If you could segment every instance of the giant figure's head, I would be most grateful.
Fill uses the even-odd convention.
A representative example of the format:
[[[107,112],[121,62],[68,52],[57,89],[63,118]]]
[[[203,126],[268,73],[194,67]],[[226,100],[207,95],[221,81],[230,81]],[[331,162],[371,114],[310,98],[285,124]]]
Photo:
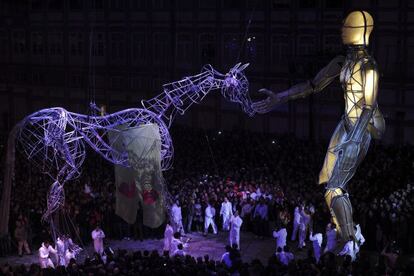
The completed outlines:
[[[369,45],[369,37],[373,29],[374,25],[374,21],[372,17],[368,12],[364,11],[353,11],[346,17],[343,23],[342,32],[342,38],[343,44],[348,45]]]

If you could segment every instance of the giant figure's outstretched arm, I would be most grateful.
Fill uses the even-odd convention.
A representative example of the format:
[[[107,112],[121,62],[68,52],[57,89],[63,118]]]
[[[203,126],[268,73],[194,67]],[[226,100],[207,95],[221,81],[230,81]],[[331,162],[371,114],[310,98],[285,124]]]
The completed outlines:
[[[322,91],[326,87],[337,77],[339,76],[344,60],[344,56],[337,56],[326,66],[311,80],[295,85],[284,91],[277,94],[270,90],[264,88],[258,91],[267,95],[268,97],[264,100],[253,103],[252,106],[255,111],[259,113],[266,113],[270,111],[275,108],[279,104],[284,103],[290,100],[307,97],[308,95]]]

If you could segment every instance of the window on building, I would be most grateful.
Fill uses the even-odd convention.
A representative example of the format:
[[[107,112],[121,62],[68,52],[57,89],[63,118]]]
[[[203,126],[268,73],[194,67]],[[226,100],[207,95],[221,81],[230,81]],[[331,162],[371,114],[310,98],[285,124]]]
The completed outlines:
[[[44,76],[43,72],[39,71],[40,70],[36,70],[32,72],[32,83],[35,85],[43,85],[44,83]]]
[[[70,49],[70,55],[73,56],[81,56],[83,55],[84,47],[84,38],[83,33],[75,32],[74,33],[70,33],[69,39]]]
[[[113,11],[123,11],[125,8],[125,0],[111,0],[110,3],[110,10]]]
[[[379,7],[388,8],[398,8],[399,4],[399,1],[380,0],[378,0],[378,5]],[[411,2],[411,7],[414,6],[414,3],[412,1],[408,1],[410,4]]]
[[[125,78],[121,76],[115,76],[111,77],[111,88],[114,89],[120,89],[127,88],[126,81],[125,83]]]
[[[14,31],[13,34],[12,40],[13,46],[13,50],[14,54],[19,55],[23,55],[26,53],[27,47],[27,43],[24,31]]]
[[[49,10],[54,11],[61,11],[63,7],[63,0],[49,0],[49,2],[48,6]]]
[[[191,65],[191,61],[193,56],[193,51],[191,36],[188,34],[178,34],[177,37],[176,44],[177,42],[176,49],[176,58],[177,64],[183,66],[187,66]]]
[[[298,38],[297,49],[297,55],[303,56],[307,56],[311,55],[316,52],[315,51],[316,44],[315,37],[311,35],[303,35]]]
[[[344,1],[342,0],[325,0],[325,4],[326,8],[340,9],[343,8],[344,4]]]
[[[71,80],[70,85],[73,87],[77,87],[82,88],[80,87],[85,87],[86,81],[85,76],[83,74],[77,73],[72,73],[71,76]]]
[[[5,60],[8,55],[8,45],[7,32],[2,30],[0,32],[0,60]]]
[[[215,36],[212,34],[201,34],[200,37],[200,41],[199,43],[201,51],[201,60],[202,64],[210,64],[214,63],[216,52],[215,47],[216,39],[215,41]]]
[[[291,54],[290,48],[289,45],[289,37],[286,35],[274,35],[273,37],[272,35],[271,54],[271,64],[275,66],[285,63]]]
[[[44,1],[42,0],[31,0],[30,2],[30,6],[32,11],[38,11],[42,10]]]
[[[290,6],[291,1],[289,0],[272,0],[272,8],[274,9],[289,8]]]
[[[315,8],[317,5],[317,0],[303,0],[299,1],[299,8]],[[334,2],[336,0],[329,0]]]
[[[239,54],[240,50],[240,42],[238,36],[238,34],[224,34],[223,39],[223,45],[224,43],[223,51],[223,63],[228,66],[232,64],[237,61],[237,58]]]
[[[249,11],[254,10],[260,11],[267,7],[267,1],[261,1],[251,0],[247,0],[246,5],[246,6]]]
[[[194,1],[192,0],[179,0],[181,1],[177,1],[176,4],[177,9],[181,11],[182,10],[191,10],[193,9]],[[205,1],[208,2],[210,1]]]
[[[144,10],[147,8],[147,1],[141,0],[130,0],[130,6],[131,10],[137,11]]]
[[[323,47],[325,55],[326,54],[338,54],[341,52],[342,48],[342,42],[340,41],[340,37],[337,35],[328,35],[323,38],[324,43]]]
[[[157,10],[162,10],[169,9],[171,6],[171,1],[169,0],[154,0],[150,1],[152,5],[152,9]]]
[[[408,45],[407,46],[407,59],[406,66],[407,64],[406,72],[406,76],[413,76],[414,74],[414,43],[412,42]]]
[[[71,10],[76,11],[78,11],[82,9],[83,7],[83,0],[70,0],[69,5]]]
[[[260,65],[263,64],[264,50],[264,46],[263,39],[262,35],[255,34],[251,34],[246,38],[245,45],[245,55],[247,59],[248,62]]]
[[[133,36],[131,49],[132,53],[131,53],[133,64],[146,64],[147,58],[146,42],[146,38],[145,33],[134,33]]]
[[[31,35],[32,54],[36,56],[37,55],[43,55],[44,53],[44,43],[43,34],[39,32],[33,32]]]
[[[211,1],[199,0],[199,8],[201,9],[210,10],[215,9],[216,5],[216,1]]]
[[[89,8],[92,10],[102,10],[104,7],[104,1],[102,0],[90,0],[88,1],[89,5]]]
[[[63,55],[63,49],[62,51],[63,44],[62,37],[62,33],[50,33],[48,36],[49,51],[49,55],[52,56],[59,56]]]
[[[170,49],[168,47],[168,34],[166,33],[155,33],[153,37],[153,56],[154,64],[157,65],[167,65],[166,63],[167,57],[170,53]]]
[[[237,0],[222,0],[222,6],[224,9],[231,10],[240,10],[240,9],[242,5],[243,1]]]
[[[103,57],[104,55],[104,34],[102,33],[95,33],[93,34],[92,43],[92,55],[96,57]]]
[[[125,37],[123,33],[112,33],[111,36],[111,56],[112,60],[117,60],[124,59],[125,55]]]

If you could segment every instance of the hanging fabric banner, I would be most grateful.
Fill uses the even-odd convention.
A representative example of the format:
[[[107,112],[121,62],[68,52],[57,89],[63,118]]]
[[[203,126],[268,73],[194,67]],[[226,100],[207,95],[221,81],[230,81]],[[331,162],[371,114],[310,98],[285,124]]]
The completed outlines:
[[[158,126],[154,124],[146,124],[138,127],[125,129],[110,135],[111,143],[113,147],[121,152],[127,152],[129,162],[131,167],[127,168],[116,165],[115,170],[116,198],[116,213],[127,222],[131,224],[135,223],[140,200],[143,208],[143,224],[152,228],[157,228],[163,223],[165,215],[163,194],[164,190],[161,168],[161,141]]]

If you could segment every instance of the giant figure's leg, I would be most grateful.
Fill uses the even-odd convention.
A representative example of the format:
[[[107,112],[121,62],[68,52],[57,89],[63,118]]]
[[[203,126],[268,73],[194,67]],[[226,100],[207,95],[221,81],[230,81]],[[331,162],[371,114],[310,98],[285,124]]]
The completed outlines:
[[[353,226],[352,209],[348,194],[346,192],[346,185],[353,176],[359,164],[365,156],[369,146],[370,138],[368,131],[364,134],[362,142],[361,142],[351,158],[346,158],[342,156],[342,152],[335,151],[340,145],[346,141],[348,131],[345,122],[341,121],[337,127],[331,139],[325,159],[324,165],[320,173],[319,184],[327,182],[326,186],[325,199],[331,213],[333,221],[337,226],[338,231],[343,241],[349,240],[349,237],[355,237]]]

